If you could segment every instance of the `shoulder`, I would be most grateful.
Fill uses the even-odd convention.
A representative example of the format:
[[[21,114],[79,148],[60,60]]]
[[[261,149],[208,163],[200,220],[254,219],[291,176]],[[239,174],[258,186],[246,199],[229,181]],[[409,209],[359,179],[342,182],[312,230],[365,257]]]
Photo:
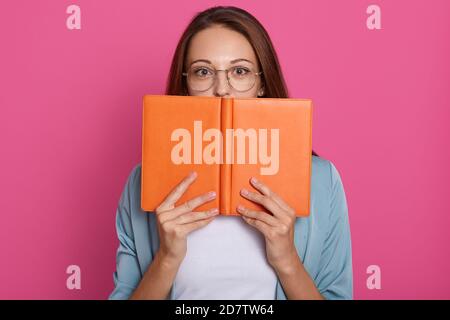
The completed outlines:
[[[343,184],[340,172],[332,161],[316,156],[312,156],[311,194],[311,199],[316,210],[323,213],[326,212],[330,213],[325,215],[319,214],[321,216],[331,218],[331,212],[338,202],[345,202],[346,198]]]
[[[311,182],[314,186],[318,187],[324,191],[331,192],[336,183],[341,183],[341,177],[339,172],[333,162],[324,158],[312,155],[312,167]]]
[[[136,210],[139,210],[140,196],[140,164],[136,164],[131,170],[128,175],[122,188],[121,194],[119,199],[117,211],[117,217],[123,223],[131,226],[131,220]]]
[[[315,178],[320,180],[323,181],[327,180],[329,177],[331,162],[331,161],[321,157],[313,155],[312,158],[312,173]]]
[[[140,184],[141,172],[141,163],[138,163],[132,168],[130,173],[129,174],[128,178],[128,182],[133,186]]]
[[[143,212],[140,206],[141,198],[141,162],[132,167],[131,171],[129,172],[124,184],[118,205],[119,212],[123,219],[131,220],[135,216]]]
[[[130,197],[130,201],[132,196],[134,197],[138,195],[140,191],[141,177],[141,163],[138,163],[133,167],[129,173],[127,178],[125,184],[122,194],[122,198],[126,197]],[[124,199],[121,199],[121,203]]]

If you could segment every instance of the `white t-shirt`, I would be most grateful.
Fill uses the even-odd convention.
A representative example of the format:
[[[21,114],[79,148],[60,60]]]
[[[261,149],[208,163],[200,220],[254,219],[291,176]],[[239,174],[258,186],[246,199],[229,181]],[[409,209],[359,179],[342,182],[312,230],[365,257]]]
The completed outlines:
[[[219,215],[207,225],[190,233],[187,239],[187,254],[180,266],[173,285],[174,299],[263,299],[270,300],[275,299],[277,276],[274,270],[267,262],[264,237],[260,231],[249,225],[239,216],[225,216]]]

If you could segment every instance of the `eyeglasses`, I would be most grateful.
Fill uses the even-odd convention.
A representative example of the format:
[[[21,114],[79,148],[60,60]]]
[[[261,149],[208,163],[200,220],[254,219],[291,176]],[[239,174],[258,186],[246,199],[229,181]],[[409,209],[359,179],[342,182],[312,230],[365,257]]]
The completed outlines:
[[[240,66],[232,67],[224,70],[220,70],[203,66],[194,66],[187,72],[182,73],[182,75],[187,77],[187,81],[188,85],[192,90],[201,92],[206,91],[212,87],[216,81],[218,71],[226,71],[228,84],[237,91],[242,92],[248,91],[255,85],[257,76],[261,76],[262,72],[255,72],[248,68]]]

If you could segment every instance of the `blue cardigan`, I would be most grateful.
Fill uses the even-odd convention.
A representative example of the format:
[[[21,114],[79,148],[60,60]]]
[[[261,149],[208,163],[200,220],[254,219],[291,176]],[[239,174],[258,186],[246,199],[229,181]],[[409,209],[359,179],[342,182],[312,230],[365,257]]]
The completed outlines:
[[[310,216],[305,218],[297,218],[295,225],[294,241],[299,257],[321,294],[327,299],[353,299],[353,287],[351,238],[346,197],[340,175],[333,163],[317,156],[312,156],[311,197]],[[156,253],[159,247],[159,241],[155,214],[142,211],[140,207],[141,199],[141,164],[137,164],[130,173],[120,198],[116,213],[116,227],[119,244],[116,256],[116,270],[113,274],[114,288],[107,299],[128,299],[136,288]],[[279,280],[276,289],[276,299],[287,299]],[[167,298],[173,299],[172,288]]]

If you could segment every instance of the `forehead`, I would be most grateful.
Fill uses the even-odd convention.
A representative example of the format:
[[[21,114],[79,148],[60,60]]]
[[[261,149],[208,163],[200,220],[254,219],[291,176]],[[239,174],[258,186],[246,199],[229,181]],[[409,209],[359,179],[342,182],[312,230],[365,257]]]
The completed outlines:
[[[215,26],[203,30],[197,33],[191,40],[187,53],[186,60],[188,65],[198,59],[203,59],[210,60],[213,65],[219,66],[228,64],[231,61],[237,59],[248,59],[257,65],[257,59],[254,51],[249,41],[241,34],[235,31],[220,27]]]

